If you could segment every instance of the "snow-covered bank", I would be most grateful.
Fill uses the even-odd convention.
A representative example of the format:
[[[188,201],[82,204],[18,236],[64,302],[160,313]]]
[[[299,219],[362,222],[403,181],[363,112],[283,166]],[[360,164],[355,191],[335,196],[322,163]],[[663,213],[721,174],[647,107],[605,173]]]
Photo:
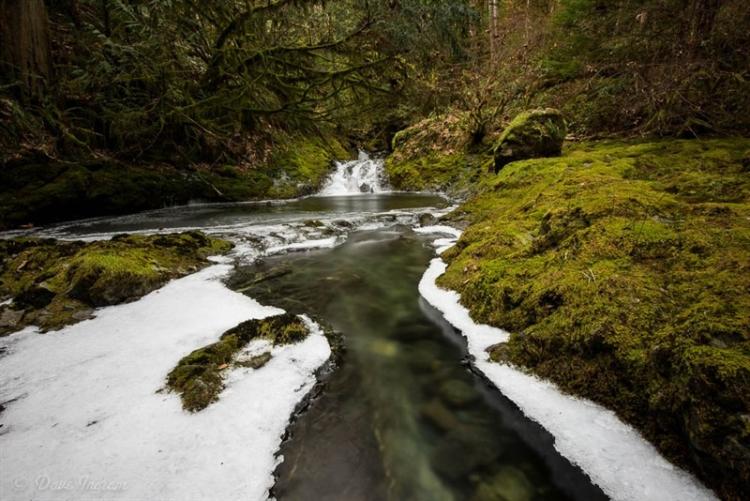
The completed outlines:
[[[301,343],[272,348],[272,358],[261,370],[237,369],[229,374],[220,400],[198,414],[183,412],[178,395],[157,392],[164,384],[165,376],[186,353],[215,341],[222,332],[245,320],[278,314],[282,310],[263,306],[247,297],[229,290],[218,280],[230,271],[230,265],[217,265],[176,281],[134,303],[100,309],[96,318],[43,336],[30,329],[0,340],[0,348],[8,349],[0,359],[0,403],[15,399],[0,416],[0,499],[123,499],[206,500],[264,499],[273,483],[272,473],[278,461],[274,456],[294,408],[315,383],[314,371],[329,358],[330,348],[320,329],[311,324],[313,333]]]
[[[654,447],[633,428],[619,420],[615,413],[589,401],[563,394],[552,384],[525,373],[509,365],[491,362],[486,351],[489,346],[508,340],[508,333],[493,327],[474,323],[465,307],[461,305],[459,293],[438,288],[436,281],[446,270],[446,264],[439,257],[432,260],[419,285],[420,294],[431,304],[443,313],[446,320],[463,333],[467,340],[469,351],[475,359],[474,364],[503,394],[515,402],[525,415],[547,429],[555,438],[555,448],[567,459],[581,467],[606,494],[615,500],[640,501],[668,501],[712,500],[716,497],[692,476],[665,460]],[[439,227],[421,229],[423,233],[432,232],[452,235],[454,243],[460,233]],[[445,238],[435,242],[440,254],[451,245]]]

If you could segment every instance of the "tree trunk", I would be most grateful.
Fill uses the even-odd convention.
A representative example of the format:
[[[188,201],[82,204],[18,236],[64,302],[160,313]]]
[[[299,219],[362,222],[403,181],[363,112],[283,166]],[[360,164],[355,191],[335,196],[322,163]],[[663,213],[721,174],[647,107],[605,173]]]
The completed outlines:
[[[688,42],[690,49],[690,54],[695,55],[701,51],[703,44],[710,39],[718,13],[721,7],[721,0],[694,0],[692,3],[689,38]]]
[[[499,35],[498,31],[499,31],[498,19],[499,15],[499,8],[498,4],[499,0],[489,0],[488,3],[489,12],[488,27],[491,58],[495,62],[497,55],[497,46]]]
[[[16,84],[21,97],[37,98],[42,96],[51,74],[51,61],[47,12],[43,0],[0,0],[0,79],[5,83]]]

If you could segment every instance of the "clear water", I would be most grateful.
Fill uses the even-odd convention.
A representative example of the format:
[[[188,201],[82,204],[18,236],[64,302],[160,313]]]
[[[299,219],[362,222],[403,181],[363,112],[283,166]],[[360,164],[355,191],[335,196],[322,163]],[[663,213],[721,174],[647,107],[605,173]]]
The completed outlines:
[[[420,299],[416,286],[434,252],[425,239],[403,225],[351,234],[345,244],[333,249],[275,257],[238,269],[228,284],[263,302],[316,317],[343,335],[345,350],[339,367],[329,376],[320,395],[291,427],[290,436],[280,451],[285,460],[278,469],[278,481],[273,493],[279,499],[379,500],[384,499],[446,500],[457,499],[520,501],[524,500],[607,499],[585,476],[554,451],[551,436],[523,416],[514,405],[469,370],[463,338],[441,319],[441,315]]]

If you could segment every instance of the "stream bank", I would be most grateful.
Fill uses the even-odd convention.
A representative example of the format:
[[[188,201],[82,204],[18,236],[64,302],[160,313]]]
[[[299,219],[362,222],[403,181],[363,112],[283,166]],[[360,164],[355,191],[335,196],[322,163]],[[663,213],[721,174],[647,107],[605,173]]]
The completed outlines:
[[[518,162],[506,166],[498,175],[485,174],[476,185],[473,196],[448,218],[468,228],[454,247],[442,255],[449,265],[437,284],[458,292],[474,320],[511,331],[509,340],[490,347],[492,359],[527,368],[568,392],[601,403],[642,432],[668,458],[694,472],[724,499],[741,499],[750,479],[750,439],[745,422],[750,411],[749,295],[750,257],[750,142],[746,139],[666,141],[647,143],[598,142],[570,146],[562,157]],[[432,176],[428,161],[425,176]]]
[[[230,202],[267,199],[288,199],[317,192],[333,167],[334,160],[351,156],[343,139],[328,134],[319,136],[278,136],[267,152],[254,152],[250,157],[265,156],[240,162],[183,165],[177,161],[154,163],[128,162],[112,158],[100,158],[74,162],[44,158],[7,161],[0,170],[0,230],[99,216],[110,216],[199,202]]]

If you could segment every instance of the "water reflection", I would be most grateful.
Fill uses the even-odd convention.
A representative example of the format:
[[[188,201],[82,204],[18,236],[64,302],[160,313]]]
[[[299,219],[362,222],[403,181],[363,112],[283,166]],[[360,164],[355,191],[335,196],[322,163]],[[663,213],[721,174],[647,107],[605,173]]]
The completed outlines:
[[[358,196],[326,197],[311,197],[285,202],[256,202],[225,204],[204,204],[176,207],[117,217],[98,218],[52,226],[46,230],[58,236],[72,235],[81,236],[93,234],[168,229],[198,228],[202,229],[229,228],[236,225],[270,225],[322,218],[328,219],[358,217],[374,213],[413,209],[424,207],[445,208],[448,203],[442,196],[408,193],[395,193],[393,194],[374,194]]]

